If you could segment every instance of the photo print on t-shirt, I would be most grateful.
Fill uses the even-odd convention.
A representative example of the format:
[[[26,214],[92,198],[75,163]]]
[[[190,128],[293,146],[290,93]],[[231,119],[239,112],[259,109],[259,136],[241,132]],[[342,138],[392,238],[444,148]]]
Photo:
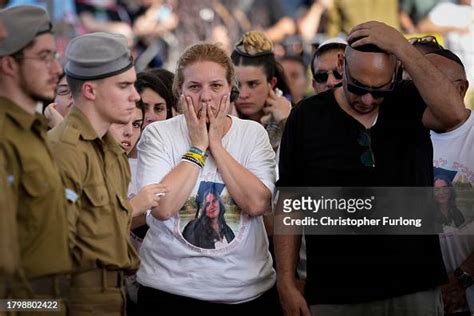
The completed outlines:
[[[223,248],[230,244],[238,234],[240,228],[241,214],[241,210],[235,203],[227,192],[223,183],[201,181],[196,196],[187,200],[180,212],[180,229],[185,240],[196,247],[207,249],[218,249]]]
[[[434,199],[436,203],[438,214],[437,218],[439,223],[442,225],[444,232],[463,227],[466,223],[474,218],[473,210],[474,200],[474,192],[471,184],[467,179],[466,175],[459,171],[445,169],[438,167],[434,167]]]

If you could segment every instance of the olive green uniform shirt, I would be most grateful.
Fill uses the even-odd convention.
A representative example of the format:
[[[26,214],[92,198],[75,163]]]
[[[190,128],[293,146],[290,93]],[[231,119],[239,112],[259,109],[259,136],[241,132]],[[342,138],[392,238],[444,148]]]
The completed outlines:
[[[86,271],[99,268],[103,268],[111,270],[134,270],[138,268],[139,262],[138,255],[129,242],[129,237],[132,214],[132,208],[127,199],[127,188],[130,181],[130,171],[128,161],[124,151],[108,131],[101,140],[83,113],[78,108],[74,107],[70,113],[61,124],[50,132],[49,139],[54,156],[59,166],[70,202],[69,222],[72,253],[76,271]]]
[[[0,147],[0,209],[1,207],[0,223],[0,299],[6,298],[7,284],[16,271],[16,270],[19,265],[19,257],[18,242],[16,222],[16,209],[14,209],[13,196],[10,185],[9,186],[6,169],[6,161],[3,152]]]
[[[371,20],[376,20],[387,24],[397,29],[400,27],[399,22],[398,0],[335,0],[333,6],[328,12],[328,21],[327,32],[330,37],[336,36],[342,32],[348,34],[353,27],[361,23],[367,22]]]
[[[47,124],[44,118],[38,114],[31,115],[6,98],[0,97],[0,143],[4,160],[2,164],[5,170],[8,188],[8,194],[3,197],[9,201],[1,202],[3,220],[6,220],[5,224],[15,222],[7,229],[10,241],[9,245],[11,260],[15,260],[15,247],[19,249],[22,272],[27,279],[48,275],[68,273],[72,268],[68,243],[68,237],[65,193],[58,169],[47,146],[46,139]],[[12,206],[13,214],[9,214],[9,202]]]

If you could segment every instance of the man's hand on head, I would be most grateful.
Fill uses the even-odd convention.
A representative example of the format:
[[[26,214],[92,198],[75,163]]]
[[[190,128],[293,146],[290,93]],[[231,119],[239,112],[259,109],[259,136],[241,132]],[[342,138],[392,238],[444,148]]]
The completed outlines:
[[[409,42],[405,38],[399,31],[392,27],[383,23],[375,21],[370,21],[358,25],[352,28],[347,39],[350,46],[354,48],[360,47],[360,46],[372,44],[387,52],[398,56],[398,52],[401,52],[406,46],[410,46]]]

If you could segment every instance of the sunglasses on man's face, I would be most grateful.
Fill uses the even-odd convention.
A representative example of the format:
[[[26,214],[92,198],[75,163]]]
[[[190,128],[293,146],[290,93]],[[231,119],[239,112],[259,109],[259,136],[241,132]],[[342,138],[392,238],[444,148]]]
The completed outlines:
[[[316,82],[319,83],[323,83],[327,82],[328,78],[329,78],[329,74],[332,74],[336,80],[340,80],[342,79],[342,75],[339,73],[337,69],[332,69],[334,70],[324,71],[319,71],[315,73],[313,77]]]
[[[354,83],[354,79],[349,75],[348,70],[347,61],[344,68],[344,74],[346,78],[347,87],[348,91],[359,96],[361,96],[369,93],[375,98],[383,98],[389,95],[393,91],[395,84],[395,72],[390,82],[385,84],[381,86],[383,88],[373,88],[366,86]]]
[[[366,87],[356,85],[352,83],[347,82],[347,87],[348,91],[359,96],[361,96],[370,93],[373,97],[374,98],[383,98],[389,95],[393,90],[394,89],[374,89]]]

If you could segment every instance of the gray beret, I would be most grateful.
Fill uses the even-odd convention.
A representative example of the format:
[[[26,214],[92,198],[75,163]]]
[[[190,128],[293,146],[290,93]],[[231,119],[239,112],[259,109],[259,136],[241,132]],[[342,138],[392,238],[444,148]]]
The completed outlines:
[[[0,42],[0,56],[6,56],[11,55],[19,51],[28,45],[37,36],[43,33],[51,32],[52,28],[52,24],[47,12],[40,7],[27,5],[21,5],[7,8],[0,11],[0,19],[3,23],[8,35],[7,37]]]
[[[66,49],[66,58],[65,73],[70,77],[81,80],[96,80],[117,75],[129,69],[133,66],[133,62],[126,38],[122,35],[113,33],[97,32],[79,36],[70,41]]]

